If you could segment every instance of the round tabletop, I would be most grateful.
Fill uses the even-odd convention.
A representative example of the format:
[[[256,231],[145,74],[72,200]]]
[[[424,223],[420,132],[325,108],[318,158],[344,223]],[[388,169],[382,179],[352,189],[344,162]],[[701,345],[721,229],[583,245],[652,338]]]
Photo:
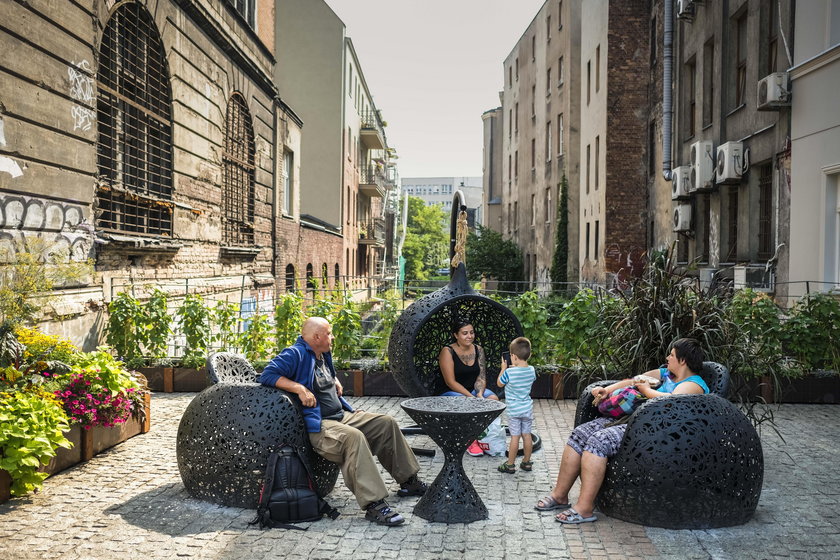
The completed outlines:
[[[501,411],[507,406],[498,400],[460,396],[434,396],[408,399],[400,403],[405,410],[437,415],[465,415]]]

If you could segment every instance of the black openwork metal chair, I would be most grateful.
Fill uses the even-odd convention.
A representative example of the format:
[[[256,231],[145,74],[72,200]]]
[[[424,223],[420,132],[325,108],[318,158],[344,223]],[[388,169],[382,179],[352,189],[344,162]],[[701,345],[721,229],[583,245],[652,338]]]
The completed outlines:
[[[256,508],[269,453],[279,451],[284,442],[294,446],[310,468],[318,494],[323,497],[333,489],[339,472],[339,466],[316,454],[309,443],[297,397],[280,390],[256,384],[254,368],[242,357],[227,353],[218,353],[208,357],[208,371],[214,383],[195,397],[184,412],[178,429],[176,451],[179,470],[186,489],[193,497],[232,507]]]
[[[699,529],[731,526],[746,523],[756,510],[762,487],[764,466],[761,442],[755,429],[745,415],[726,399],[729,385],[729,372],[723,365],[705,361],[701,374],[713,393],[706,395],[679,395],[653,399],[642,404],[630,417],[618,452],[608,463],[606,475],[596,501],[597,508],[611,517],[643,525],[677,529]],[[575,426],[598,417],[598,412],[592,405],[592,387],[609,385],[615,381],[602,381],[587,386],[578,401]]]
[[[394,325],[389,341],[388,353],[393,375],[400,386],[410,397],[433,396],[435,385],[440,375],[438,356],[442,348],[451,342],[451,325],[454,318],[469,318],[476,331],[475,342],[485,350],[488,387],[498,392],[493,382],[498,374],[501,354],[513,339],[523,335],[521,324],[514,314],[505,306],[473,290],[467,278],[466,267],[461,257],[461,262],[450,268],[450,282],[444,287],[419,299],[404,310]],[[461,210],[465,208],[461,191],[456,191],[452,207],[451,226],[450,260],[455,256],[458,243],[457,221]],[[466,237],[465,222],[461,229]]]

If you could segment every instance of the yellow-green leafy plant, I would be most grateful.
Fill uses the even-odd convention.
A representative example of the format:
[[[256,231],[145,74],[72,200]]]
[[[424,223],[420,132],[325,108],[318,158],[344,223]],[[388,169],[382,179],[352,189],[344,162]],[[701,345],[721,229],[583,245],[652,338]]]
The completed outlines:
[[[44,390],[36,387],[29,390],[0,390],[0,468],[7,471],[11,478],[11,495],[20,496],[40,488],[48,473],[39,472],[40,467],[49,463],[58,447],[70,448],[73,444],[63,435],[70,427],[68,418],[59,400]],[[6,368],[0,375],[0,385],[3,379],[14,377],[13,368]]]

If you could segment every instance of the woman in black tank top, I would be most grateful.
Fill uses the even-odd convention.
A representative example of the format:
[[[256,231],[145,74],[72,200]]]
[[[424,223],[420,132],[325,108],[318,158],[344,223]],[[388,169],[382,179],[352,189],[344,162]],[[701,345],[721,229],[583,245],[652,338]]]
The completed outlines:
[[[475,331],[471,323],[465,320],[453,323],[452,334],[455,342],[443,348],[439,355],[439,364],[441,375],[436,384],[436,394],[450,395],[477,396],[499,400],[493,392],[486,388],[485,359],[483,348],[474,343]]]

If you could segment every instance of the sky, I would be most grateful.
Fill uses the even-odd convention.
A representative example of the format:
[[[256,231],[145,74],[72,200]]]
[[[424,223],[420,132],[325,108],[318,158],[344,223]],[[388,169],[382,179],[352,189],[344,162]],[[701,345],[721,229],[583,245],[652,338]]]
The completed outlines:
[[[389,145],[397,150],[399,174],[403,177],[482,176],[483,127],[481,114],[500,105],[499,92],[503,86],[503,62],[546,0],[324,0],[346,25],[346,31],[353,43],[374,102],[388,125],[385,130]]]

